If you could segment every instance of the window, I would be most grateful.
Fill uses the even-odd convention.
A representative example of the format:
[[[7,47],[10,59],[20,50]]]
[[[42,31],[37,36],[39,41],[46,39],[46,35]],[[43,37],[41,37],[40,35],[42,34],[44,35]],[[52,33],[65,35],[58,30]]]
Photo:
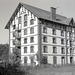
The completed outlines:
[[[31,64],[35,63],[34,62],[34,57],[31,57]]]
[[[34,24],[34,19],[31,19],[30,21],[30,25]]]
[[[70,54],[74,53],[73,52],[72,48],[70,48]]]
[[[13,37],[15,37],[15,32],[13,32]]]
[[[27,53],[27,47],[24,47],[24,53]]]
[[[30,29],[30,34],[34,33],[34,28],[32,26]]]
[[[68,47],[66,52],[69,53],[69,49]]]
[[[24,22],[24,27],[27,26],[27,21]]]
[[[47,53],[47,46],[43,46],[43,53]]]
[[[17,28],[15,27],[17,26],[13,25],[13,29]]]
[[[66,41],[67,45],[69,44],[68,40]]]
[[[55,56],[53,56],[53,64],[57,64],[57,57]]]
[[[56,43],[56,38],[53,38],[53,43],[57,44]]]
[[[64,31],[61,31],[61,36],[64,36]]]
[[[52,31],[54,36],[55,34],[56,36],[56,30],[54,29]]]
[[[62,46],[61,50],[61,54],[65,54],[65,50]]]
[[[24,38],[24,43],[27,43],[27,38]]]
[[[47,33],[47,28],[45,27],[43,27],[43,33]]]
[[[47,42],[47,37],[45,35],[43,38],[43,42]]]
[[[57,53],[57,48],[55,47],[53,47],[53,53]]]
[[[72,45],[72,41],[70,39],[70,48]]]
[[[61,39],[61,44],[64,44],[64,39]]]
[[[30,40],[31,43],[34,42],[34,37],[31,37]]]
[[[27,29],[24,29],[24,35],[27,35]]]
[[[15,45],[15,40],[13,40],[13,45]]]
[[[31,46],[30,48],[30,52],[33,53],[34,51],[34,46]]]
[[[21,24],[21,15],[18,20],[18,24]]]
[[[28,14],[24,15],[24,21],[27,21],[27,15]]]
[[[27,57],[24,57],[24,64],[27,64]]]

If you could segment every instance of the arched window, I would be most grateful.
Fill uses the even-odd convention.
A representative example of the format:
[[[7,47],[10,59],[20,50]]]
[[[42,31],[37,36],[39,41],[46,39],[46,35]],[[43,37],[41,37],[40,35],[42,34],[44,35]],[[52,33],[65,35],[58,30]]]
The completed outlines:
[[[33,53],[34,51],[34,46],[31,46],[30,49],[30,53]]]
[[[34,28],[32,26],[30,29],[30,34],[34,33]]]
[[[24,35],[27,35],[27,29],[24,29]]]
[[[30,40],[31,43],[34,42],[34,37],[31,37]]]

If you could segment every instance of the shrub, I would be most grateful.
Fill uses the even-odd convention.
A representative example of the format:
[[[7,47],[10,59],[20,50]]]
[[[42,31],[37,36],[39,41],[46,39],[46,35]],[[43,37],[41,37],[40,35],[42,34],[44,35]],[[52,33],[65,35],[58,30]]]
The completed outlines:
[[[47,64],[47,56],[42,56],[41,63],[43,64]]]

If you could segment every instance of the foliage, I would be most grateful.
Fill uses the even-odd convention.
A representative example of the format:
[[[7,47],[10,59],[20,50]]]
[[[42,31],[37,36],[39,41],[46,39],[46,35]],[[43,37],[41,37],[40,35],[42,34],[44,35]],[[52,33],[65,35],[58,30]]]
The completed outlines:
[[[47,56],[42,56],[41,63],[43,64],[47,64]]]
[[[9,47],[9,44],[0,44],[0,60],[8,60]]]

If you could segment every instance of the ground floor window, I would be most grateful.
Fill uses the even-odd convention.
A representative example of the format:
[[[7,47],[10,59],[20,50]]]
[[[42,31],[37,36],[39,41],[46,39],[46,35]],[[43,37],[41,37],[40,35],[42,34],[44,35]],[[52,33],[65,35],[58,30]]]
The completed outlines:
[[[63,66],[65,63],[65,57],[61,57],[61,62]]]
[[[27,57],[24,57],[24,64],[27,64]]]
[[[70,64],[74,63],[73,62],[73,57],[70,57]]]
[[[53,64],[57,64],[57,57],[55,56],[53,56]]]
[[[31,64],[34,63],[34,57],[31,57],[30,60],[31,60]]]

